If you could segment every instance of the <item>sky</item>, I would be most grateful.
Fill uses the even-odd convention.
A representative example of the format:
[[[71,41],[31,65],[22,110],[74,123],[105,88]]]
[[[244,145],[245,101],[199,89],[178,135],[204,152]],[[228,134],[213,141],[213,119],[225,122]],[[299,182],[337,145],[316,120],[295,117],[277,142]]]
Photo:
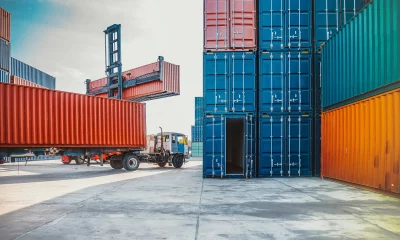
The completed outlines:
[[[98,79],[105,76],[104,29],[113,24],[121,24],[122,44],[122,64],[123,71],[151,63],[157,61],[158,56],[164,56],[165,61],[175,64],[180,65],[181,89],[181,95],[146,102],[147,120],[147,134],[159,133],[159,125],[164,131],[181,132],[191,137],[191,125],[194,125],[194,97],[202,95],[203,2],[195,0],[47,0],[0,0],[0,6],[11,13],[11,56],[16,58],[51,75],[56,77],[56,89],[70,92],[85,93],[85,79]]]

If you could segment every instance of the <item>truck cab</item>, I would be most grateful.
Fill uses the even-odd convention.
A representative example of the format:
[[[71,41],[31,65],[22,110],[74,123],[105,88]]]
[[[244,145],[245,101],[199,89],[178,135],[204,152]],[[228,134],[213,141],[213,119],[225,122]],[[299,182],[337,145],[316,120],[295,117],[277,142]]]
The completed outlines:
[[[186,135],[180,133],[170,132],[164,132],[162,133],[163,139],[163,145],[164,149],[170,151],[171,154],[178,153],[182,153],[188,160],[189,156],[188,139]],[[157,133],[157,148],[161,147],[161,133]]]

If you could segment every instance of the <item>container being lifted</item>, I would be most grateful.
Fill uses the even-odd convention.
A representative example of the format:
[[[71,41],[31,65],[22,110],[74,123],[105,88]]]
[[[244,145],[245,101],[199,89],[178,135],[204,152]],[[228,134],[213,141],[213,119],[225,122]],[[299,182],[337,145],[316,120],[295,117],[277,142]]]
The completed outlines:
[[[135,171],[139,166],[140,162],[163,164],[172,163],[176,168],[180,168],[185,161],[184,154],[165,150],[162,145],[152,154],[140,154],[146,147],[146,127],[145,104],[121,100],[94,97],[80,94],[12,84],[0,83],[0,133],[0,163],[4,157],[29,157],[43,155],[53,155],[67,156],[74,158],[82,156],[86,159],[99,155],[101,165],[103,165],[103,154],[107,154],[107,158],[110,162],[111,167],[118,169],[124,168],[129,171]],[[86,162],[90,165],[90,161]]]
[[[145,101],[173,96],[180,94],[180,66],[164,61],[164,57],[159,56],[156,62],[126,71],[122,72],[121,51],[121,24],[114,24],[105,30],[106,73],[107,77],[92,81],[88,78],[86,81],[88,95],[110,98],[115,98],[138,102]]]

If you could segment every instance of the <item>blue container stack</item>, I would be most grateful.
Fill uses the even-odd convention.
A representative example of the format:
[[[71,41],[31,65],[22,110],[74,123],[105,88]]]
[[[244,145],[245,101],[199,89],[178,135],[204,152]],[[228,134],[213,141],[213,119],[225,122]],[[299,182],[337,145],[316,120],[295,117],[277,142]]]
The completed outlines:
[[[203,150],[203,126],[204,112],[203,101],[203,97],[195,97],[195,122],[194,126],[192,126],[191,134],[192,138],[192,157],[202,157],[203,153],[202,148]]]

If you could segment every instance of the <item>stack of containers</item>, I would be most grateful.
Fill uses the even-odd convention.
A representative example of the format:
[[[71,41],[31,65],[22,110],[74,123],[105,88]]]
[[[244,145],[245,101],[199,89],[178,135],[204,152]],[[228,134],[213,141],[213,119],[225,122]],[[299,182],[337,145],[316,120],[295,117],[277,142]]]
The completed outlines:
[[[400,193],[400,82],[400,36],[399,32],[400,14],[400,5],[398,0],[375,0],[369,5],[362,12],[322,46],[322,173],[323,177],[336,179],[390,192]]]
[[[321,141],[320,143],[321,125],[321,113],[322,109],[321,100],[321,45],[333,36],[358,14],[363,8],[369,4],[372,0],[325,0],[321,1],[314,1],[314,55],[314,71],[314,88],[315,90],[313,95],[314,109],[314,136],[315,175],[320,176],[320,149]]]
[[[191,148],[193,157],[202,157],[203,155],[203,119],[204,115],[203,102],[203,98],[201,97],[195,97],[195,124],[192,128],[191,135],[192,133],[192,144]]]
[[[1,8],[0,9],[0,82],[3,82],[8,83],[9,81],[10,73],[10,27],[11,17],[10,13],[5,10]]]
[[[259,0],[259,49],[258,94],[259,117],[258,150],[258,177],[312,176],[312,49],[312,0],[283,0],[271,1]]]
[[[11,57],[10,72],[10,76],[16,76],[23,79],[28,81],[39,85],[49,89],[53,89],[53,91],[56,87],[56,78],[42,71],[23,62],[17,59]]]
[[[256,37],[257,33],[256,22],[256,0],[204,0],[204,37],[203,70],[204,123],[203,134],[204,151],[203,156],[203,177],[255,177],[255,129],[257,107],[256,102],[256,54],[257,46]]]

